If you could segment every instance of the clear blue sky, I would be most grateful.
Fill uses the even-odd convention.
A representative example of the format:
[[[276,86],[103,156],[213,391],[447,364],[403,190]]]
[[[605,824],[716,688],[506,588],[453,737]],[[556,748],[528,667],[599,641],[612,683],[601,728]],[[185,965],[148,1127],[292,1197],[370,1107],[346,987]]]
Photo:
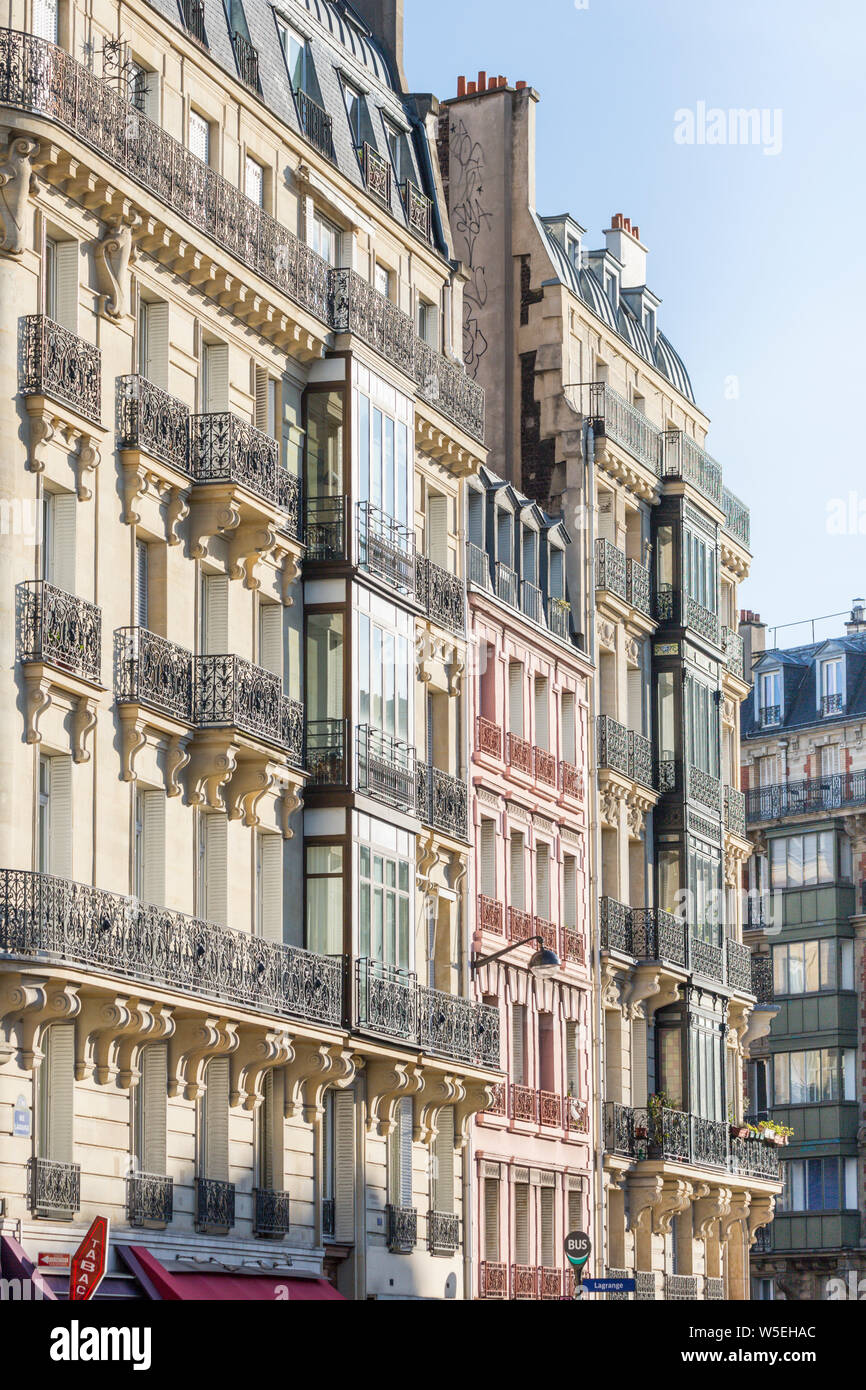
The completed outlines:
[[[597,247],[614,211],[633,218],[650,250],[648,284],[663,299],[658,321],[687,362],[698,402],[712,421],[707,447],[723,466],[726,483],[751,506],[754,564],[740,601],[773,625],[847,609],[853,596],[866,596],[866,364],[864,360],[866,241],[864,48],[866,4],[853,0],[590,0],[584,9],[567,0],[406,0],[406,71],[411,89],[452,97],[459,73],[473,78],[480,69],[528,82],[539,91],[537,201],[542,212],[570,211],[589,231],[588,244]],[[709,107],[781,110],[781,152],[766,156],[760,146],[677,144],[674,137],[676,111]],[[864,513],[844,535],[828,530],[832,499],[847,499],[853,489]],[[806,630],[791,630],[785,645],[807,639]],[[739,397],[726,398],[734,376]],[[818,631],[841,630],[840,620]]]

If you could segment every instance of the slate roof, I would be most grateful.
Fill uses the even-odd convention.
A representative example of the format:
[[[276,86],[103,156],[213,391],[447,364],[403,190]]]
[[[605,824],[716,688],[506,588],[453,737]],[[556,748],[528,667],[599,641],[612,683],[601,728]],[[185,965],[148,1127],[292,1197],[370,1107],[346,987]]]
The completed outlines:
[[[848,720],[866,718],[866,633],[855,633],[789,649],[772,649],[764,653],[755,664],[753,689],[743,702],[741,717],[742,738],[766,738],[768,734],[801,728],[839,724]],[[822,658],[837,655],[844,657],[844,685],[842,710],[837,713],[822,714],[819,708],[819,669]],[[783,704],[780,724],[766,727],[755,717],[760,674],[781,668],[783,679]]]

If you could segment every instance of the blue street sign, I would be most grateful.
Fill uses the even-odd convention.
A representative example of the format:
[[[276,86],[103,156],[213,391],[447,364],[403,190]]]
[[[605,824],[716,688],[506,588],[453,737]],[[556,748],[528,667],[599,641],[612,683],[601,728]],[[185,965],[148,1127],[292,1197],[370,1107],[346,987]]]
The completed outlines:
[[[635,1291],[635,1279],[617,1279],[587,1278],[582,1281],[585,1291],[593,1293],[627,1293]]]
[[[13,1135],[21,1137],[31,1137],[31,1112],[26,1097],[19,1095],[16,1102],[13,1114]]]

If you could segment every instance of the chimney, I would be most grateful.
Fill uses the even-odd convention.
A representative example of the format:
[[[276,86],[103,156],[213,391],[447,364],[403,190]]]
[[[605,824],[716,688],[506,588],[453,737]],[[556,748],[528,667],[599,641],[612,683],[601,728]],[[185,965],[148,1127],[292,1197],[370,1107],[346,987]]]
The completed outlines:
[[[404,9],[404,0],[352,0],[352,7],[371,30],[374,39],[382,49],[388,61],[394,81],[400,91],[405,92],[407,87],[403,63]]]
[[[638,225],[632,226],[631,219],[619,213],[613,216],[610,228],[605,231],[605,235],[607,250],[623,264],[621,283],[623,289],[640,288],[646,284],[647,249],[640,241]]]
[[[846,623],[846,631],[847,635],[852,635],[857,633],[866,632],[866,601],[861,598],[855,598],[852,603],[852,610],[850,618]]]
[[[739,633],[743,640],[744,646],[744,677],[751,685],[752,681],[752,672],[754,664],[766,650],[766,625],[761,622],[760,614],[747,610],[742,610],[740,616]]]

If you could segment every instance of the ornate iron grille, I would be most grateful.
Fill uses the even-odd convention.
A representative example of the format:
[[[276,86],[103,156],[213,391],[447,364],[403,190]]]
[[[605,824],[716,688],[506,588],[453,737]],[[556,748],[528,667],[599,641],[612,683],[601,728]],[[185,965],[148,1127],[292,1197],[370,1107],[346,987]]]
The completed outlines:
[[[96,684],[100,684],[101,664],[101,608],[75,596],[67,594],[44,581],[21,582],[16,589],[17,644],[16,659],[23,663],[43,662],[81,677]]]
[[[181,0],[181,7],[185,27],[190,36],[206,46],[207,43],[204,19],[204,7],[203,0]]]
[[[720,815],[722,802],[722,785],[718,778],[690,764],[688,790],[690,798],[695,800]]]
[[[692,1162],[703,1167],[714,1167],[726,1169],[728,1161],[728,1124],[692,1115],[691,1120],[692,1130],[691,1156]]]
[[[757,1229],[752,1249],[755,1254],[768,1254],[773,1252],[773,1232],[771,1226],[762,1226]],[[724,1288],[722,1280],[714,1281],[722,1285],[722,1292],[715,1297],[724,1297]],[[712,1297],[708,1288],[707,1298]]]
[[[547,750],[534,747],[534,768],[536,780],[555,788],[557,781],[557,764],[555,756]]]
[[[0,34],[0,92],[2,104],[50,118],[86,143],[271,284],[324,323],[329,323],[329,264],[245,196],[238,188],[198,159],[181,144],[63,50],[37,37],[5,29]],[[186,0],[185,19],[189,32],[205,43],[202,5]]]
[[[781,706],[777,705],[771,706],[763,706],[760,711],[760,722],[763,727],[771,727],[781,724]]]
[[[541,937],[544,947],[557,953],[559,949],[559,934],[557,925],[549,920],[537,916],[533,917],[533,930],[535,935]]]
[[[587,383],[579,387],[581,413],[592,420],[597,435],[610,438],[656,475],[660,475],[662,464],[662,433],[650,423],[646,416],[611,388],[602,383]]]
[[[632,780],[650,789],[654,788],[655,784],[652,747],[650,740],[643,736],[632,731],[628,731],[628,759],[629,775]]]
[[[324,1198],[322,1201],[322,1230],[323,1238],[328,1239],[333,1239],[335,1234],[336,1226],[335,1198]]]
[[[424,1049],[453,1058],[490,1067],[498,1067],[500,1054],[500,1022],[498,1009],[424,986],[417,985],[418,1042]]]
[[[632,954],[633,938],[630,908],[609,897],[601,897],[600,902],[600,933],[602,949],[612,949],[628,954]]]
[[[418,989],[415,975],[407,971],[391,967],[363,957],[356,962],[356,1007],[359,1026],[371,1032],[384,1034],[407,1041],[415,1041],[418,1035]]]
[[[866,804],[866,770],[862,769],[855,772],[815,778],[751,789],[747,795],[747,817],[748,821],[775,819],[790,815],[816,814],[844,807]]]
[[[597,719],[597,746],[599,767],[613,770],[629,776],[628,729],[609,716],[601,715]]]
[[[416,807],[416,768],[414,747],[366,724],[357,728],[358,788],[394,807],[414,811]]]
[[[750,511],[726,486],[722,491],[722,508],[725,514],[725,528],[734,539],[738,541],[748,550],[750,545]]]
[[[367,191],[378,198],[389,207],[391,203],[391,163],[381,156],[369,143],[365,142],[358,152],[359,160]]]
[[[239,76],[243,83],[256,91],[260,90],[259,73],[259,58],[258,51],[244,34],[236,31],[232,35],[232,43],[235,55]]]
[[[751,1140],[731,1139],[731,1155],[732,1171],[741,1176],[755,1177],[775,1181],[780,1181],[780,1156],[777,1148],[773,1145],[769,1145],[760,1140]]]
[[[690,962],[691,968],[694,972],[721,983],[724,979],[724,958],[722,948],[704,940],[692,933],[690,944]]]
[[[463,581],[457,576],[450,573],[425,557],[416,556],[415,567],[415,597],[432,620],[451,631],[461,635],[465,633],[465,589]]]
[[[732,674],[742,679],[744,675],[744,643],[742,637],[732,629],[724,628],[723,631],[727,670]]]
[[[284,529],[294,537],[300,539],[300,483],[280,463],[278,442],[239,417],[228,412],[191,416],[191,434],[190,460],[192,477],[196,483],[205,484],[228,482],[241,486],[285,513]]]
[[[680,765],[679,760],[667,758],[659,761],[657,765],[657,788],[661,794],[676,792],[679,788],[680,778]]]
[[[196,1180],[196,1213],[195,1222],[196,1230],[201,1233],[228,1231],[235,1225],[235,1184],[228,1182],[200,1176]]]
[[[497,935],[503,936],[503,908],[502,903],[479,893],[478,900],[478,924],[482,929]]]
[[[663,459],[663,472],[665,477],[675,477],[690,482],[704,496],[720,507],[722,498],[722,467],[689,436],[677,428],[664,432]]]
[[[563,1272],[556,1268],[541,1267],[540,1272],[540,1291],[542,1300],[558,1300],[562,1299],[563,1279]]]
[[[303,91],[297,91],[295,96],[300,126],[305,136],[324,157],[330,160],[335,160],[332,129],[332,119],[319,104]]]
[[[413,320],[353,270],[337,269],[331,273],[331,322],[335,333],[348,332],[359,337],[411,378],[415,371],[415,332]]]
[[[571,641],[572,607],[569,602],[560,598],[551,597],[549,601],[548,614],[548,621],[551,632],[564,641]]]
[[[774,1000],[774,986],[772,962],[770,955],[751,955],[751,993],[756,997],[758,1004],[772,1004]]]
[[[22,346],[19,390],[22,395],[42,395],[65,402],[89,420],[101,423],[101,351],[44,315],[27,315],[22,320]]]
[[[388,1225],[388,1248],[391,1253],[412,1253],[417,1243],[417,1211],[413,1208],[388,1205],[387,1209]]]
[[[613,593],[625,600],[627,596],[626,563],[626,555],[608,540],[601,538],[596,541],[596,573],[595,578],[596,588]]]
[[[508,1267],[505,1263],[485,1261],[481,1263],[479,1285],[481,1299],[508,1300]]]
[[[348,726],[347,721],[338,719],[326,719],[308,722],[306,732],[307,766],[312,786],[348,786]]]
[[[673,623],[678,607],[674,590],[670,584],[659,584],[656,591],[655,602],[655,618],[660,623]]]
[[[634,908],[630,911],[632,934],[632,953],[640,959],[663,960],[685,968],[687,964],[687,925],[672,914],[660,909],[640,909]]]
[[[497,597],[513,608],[518,608],[518,578],[516,572],[502,562],[497,561],[495,567],[495,588]]]
[[[708,1301],[725,1301],[725,1287],[723,1278],[707,1276],[705,1282],[705,1299]]]
[[[506,736],[506,761],[509,767],[517,770],[531,777],[533,773],[533,749],[531,744],[517,735],[508,732]]]
[[[651,584],[650,571],[636,560],[628,559],[626,563],[626,597],[631,606],[648,617],[652,615]]]
[[[572,764],[562,761],[560,765],[560,783],[562,791],[578,800],[582,800],[584,795],[584,781],[582,771]]]
[[[431,201],[412,181],[407,179],[402,186],[402,191],[408,224],[411,230],[427,242],[431,241],[432,207]]]
[[[693,630],[717,647],[721,645],[720,638],[720,626],[718,616],[707,609],[688,593],[683,596],[685,607],[685,625]]]
[[[538,1299],[538,1267],[514,1264],[511,1268],[512,1299],[519,1301]]]
[[[538,1106],[538,1095],[535,1089],[528,1086],[511,1084],[509,1088],[509,1098],[510,1114],[513,1119],[533,1123],[537,1122]]]
[[[689,1275],[679,1275],[665,1274],[665,1299],[669,1301],[676,1300],[697,1300],[698,1295],[697,1284],[697,1276]]]
[[[826,717],[834,714],[841,713],[843,708],[843,698],[841,693],[834,693],[832,694],[824,694],[821,698],[821,707],[822,717]]]
[[[635,1271],[634,1275],[635,1281],[635,1300],[649,1301],[648,1300],[656,1301],[657,1295],[656,1273],[644,1271]]]
[[[539,1115],[539,1121],[542,1126],[556,1128],[562,1128],[562,1118],[561,1097],[557,1093],[541,1090],[538,1097]]]
[[[468,549],[468,564],[469,582],[489,592],[491,588],[490,561],[486,551],[469,542]]]
[[[613,1102],[606,1102],[604,1108],[604,1146],[606,1151],[628,1157],[635,1156],[635,1113],[632,1108]],[[646,1141],[647,1131],[646,1111],[641,1112],[643,1137]]]
[[[165,1176],[138,1172],[128,1176],[126,1180],[126,1205],[127,1219],[130,1225],[137,1227],[148,1225],[168,1225],[173,1219],[173,1179]]]
[[[28,871],[0,870],[0,950],[11,957],[49,956],[134,981],[154,984],[219,1001],[234,1002],[283,1017],[303,1018],[339,1027],[343,1017],[342,960],[273,942],[87,885]]]
[[[632,1276],[628,1270],[609,1268],[606,1272],[605,1278],[610,1281],[622,1281],[629,1280]],[[603,1295],[606,1301],[632,1301],[632,1293],[625,1291],[612,1291]]]
[[[725,785],[725,824],[728,831],[745,839],[746,831],[746,814],[745,810],[746,800],[744,793],[738,789]]]
[[[414,594],[416,579],[416,559],[413,533],[405,526],[369,503],[363,502],[357,505],[358,525],[359,565],[410,594]]]
[[[114,632],[114,693],[117,704],[139,703],[188,723],[193,721],[193,654],[142,627],[124,627]]]
[[[649,1153],[651,1157],[685,1161],[689,1160],[691,1153],[691,1116],[687,1113],[663,1107],[659,1115],[649,1116]]]
[[[440,1212],[431,1210],[428,1214],[428,1248],[432,1254],[450,1254],[456,1252],[460,1245],[460,1223],[459,1218],[456,1214]]]
[[[564,927],[563,932],[563,952],[566,960],[580,964],[586,964],[586,946],[584,936],[577,929]]]
[[[291,1224],[290,1215],[290,1194],[285,1191],[257,1188],[254,1192],[254,1232],[260,1236],[281,1237],[288,1233]]]
[[[195,660],[194,708],[196,724],[200,727],[229,727],[237,729],[283,749],[294,766],[302,767],[304,750],[303,706],[283,695],[281,681],[278,676],[235,654],[199,656]]]
[[[468,839],[468,789],[465,781],[451,776],[431,765],[417,763],[416,769],[417,805],[418,814],[423,823],[464,840]]]
[[[749,948],[731,937],[727,937],[726,942],[726,955],[727,983],[732,988],[748,994],[752,992],[752,985],[751,952]]]
[[[507,910],[507,931],[508,939],[514,941],[523,941],[534,935],[534,923],[532,915],[524,910],[509,906]]]
[[[307,498],[305,506],[305,528],[306,560],[337,560],[346,558],[346,539],[347,531],[346,520],[348,499],[344,494],[327,497]]]
[[[543,624],[544,615],[542,594],[540,588],[524,579],[521,584],[521,605],[523,613],[533,622],[539,625]]]
[[[482,1115],[506,1116],[507,1108],[506,1082],[499,1082],[491,1087],[492,1094],[492,1098],[490,1103],[482,1113]]]
[[[119,449],[140,449],[184,473],[189,474],[189,408],[182,402],[156,387],[140,374],[119,377],[117,403],[119,420],[118,445]]]
[[[480,716],[476,716],[476,750],[499,760],[502,755],[502,732],[499,726]]]
[[[74,1215],[80,1208],[80,1166],[32,1156],[27,1163],[27,1201],[29,1210],[34,1217],[64,1214]]]

